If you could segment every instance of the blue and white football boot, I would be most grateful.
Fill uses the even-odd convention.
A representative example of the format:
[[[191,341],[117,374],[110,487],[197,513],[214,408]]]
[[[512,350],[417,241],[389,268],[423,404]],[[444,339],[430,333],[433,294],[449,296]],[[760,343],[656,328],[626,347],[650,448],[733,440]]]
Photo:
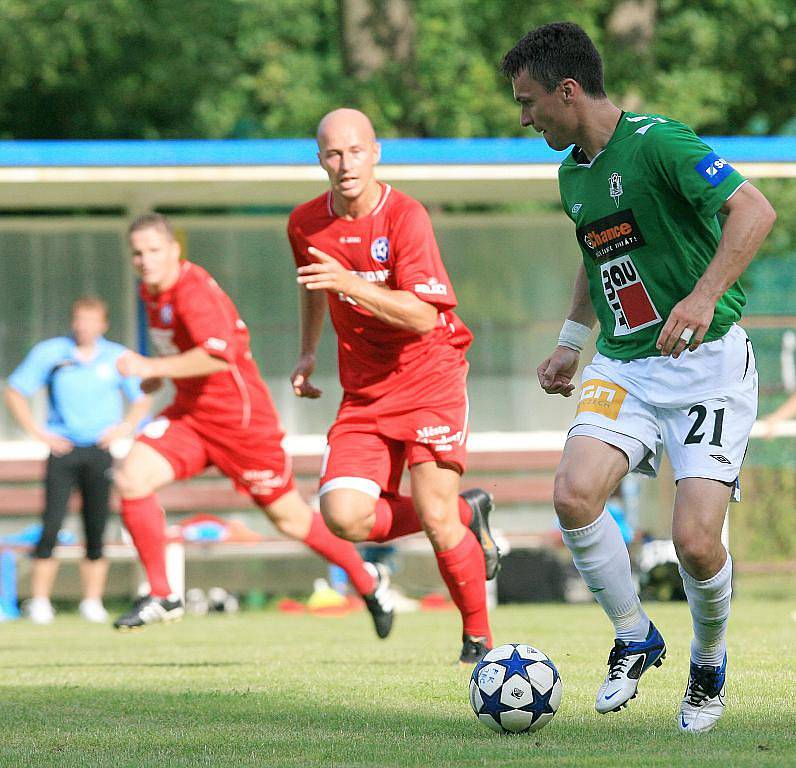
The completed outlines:
[[[725,652],[722,664],[717,666],[690,664],[690,675],[684,698],[681,705],[678,724],[680,732],[693,733],[704,733],[711,730],[722,715],[725,707],[725,687],[727,656]]]
[[[665,642],[651,621],[647,638],[640,642],[627,642],[616,639],[608,660],[609,672],[598,692],[595,707],[599,713],[617,712],[636,696],[639,678],[652,666],[660,667],[666,654]]]

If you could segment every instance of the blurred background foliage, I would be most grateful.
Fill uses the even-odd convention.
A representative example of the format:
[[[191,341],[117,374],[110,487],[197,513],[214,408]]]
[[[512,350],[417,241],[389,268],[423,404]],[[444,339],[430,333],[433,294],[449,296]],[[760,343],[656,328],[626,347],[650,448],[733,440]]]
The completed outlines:
[[[292,0],[0,0],[0,137],[9,138],[192,138],[308,136],[326,111],[343,103],[366,109],[383,136],[497,136],[522,134],[509,88],[497,71],[501,55],[526,31],[539,24],[562,19],[577,21],[591,34],[604,55],[609,96],[625,107],[668,113],[705,134],[768,134],[796,132],[796,91],[791,87],[796,71],[796,4],[791,0],[647,0],[558,2],[547,0]]]

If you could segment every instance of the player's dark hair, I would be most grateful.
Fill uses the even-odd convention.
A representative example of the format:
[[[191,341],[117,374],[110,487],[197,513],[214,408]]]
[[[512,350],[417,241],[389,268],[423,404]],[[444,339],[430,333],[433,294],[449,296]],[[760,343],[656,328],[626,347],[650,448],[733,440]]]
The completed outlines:
[[[106,302],[99,297],[91,295],[86,295],[76,299],[72,304],[71,311],[72,318],[79,309],[92,309],[102,312],[106,320],[108,319],[108,306]]]
[[[162,214],[155,212],[148,212],[139,216],[130,223],[127,233],[129,238],[134,232],[147,229],[154,228],[160,229],[168,235],[170,239],[175,240],[175,235],[172,225],[168,218]]]
[[[556,22],[541,26],[527,33],[502,59],[500,69],[511,80],[524,70],[550,94],[563,79],[570,78],[577,81],[587,95],[594,97],[605,97],[602,60],[598,51],[584,30],[576,24],[568,22]]]

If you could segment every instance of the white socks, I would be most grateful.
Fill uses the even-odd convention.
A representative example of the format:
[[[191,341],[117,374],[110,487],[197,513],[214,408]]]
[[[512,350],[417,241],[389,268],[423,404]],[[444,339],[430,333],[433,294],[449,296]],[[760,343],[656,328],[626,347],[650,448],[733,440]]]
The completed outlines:
[[[605,511],[595,521],[586,527],[570,530],[562,529],[563,540],[572,553],[574,563],[592,593],[614,625],[616,638],[628,642],[636,642],[645,640],[649,631],[650,621],[641,605],[632,580],[629,554],[617,524],[609,512]]]
[[[708,580],[698,581],[691,576],[680,566],[679,571],[682,578],[692,617],[694,636],[691,645],[691,660],[698,665],[720,666],[726,651],[726,632],[730,610],[732,567],[732,560],[728,552],[726,562],[718,572]]]

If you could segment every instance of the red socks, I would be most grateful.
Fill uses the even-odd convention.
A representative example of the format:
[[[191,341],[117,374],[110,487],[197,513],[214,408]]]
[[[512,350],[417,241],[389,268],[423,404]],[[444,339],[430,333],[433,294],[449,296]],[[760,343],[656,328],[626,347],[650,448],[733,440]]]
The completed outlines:
[[[468,529],[461,542],[450,550],[436,552],[439,570],[447,586],[453,601],[461,612],[463,623],[463,634],[487,638],[486,644],[491,647],[492,641],[486,604],[485,577],[485,566],[483,553],[476,536]]]
[[[166,565],[165,552],[166,542],[164,513],[154,494],[136,499],[121,499],[121,517],[132,538],[147,575],[150,587],[150,594],[156,597],[168,597],[171,593],[166,573]]]
[[[375,509],[376,520],[368,537],[368,541],[384,542],[422,531],[422,525],[416,512],[411,498],[397,495],[384,494],[377,501]],[[472,511],[470,506],[459,496],[459,510],[461,522],[468,527],[472,519]]]
[[[330,562],[342,568],[347,574],[353,586],[360,595],[370,594],[376,587],[373,575],[364,566],[364,562],[353,544],[337,537],[327,527],[320,513],[314,511],[310,530],[303,543]]]

